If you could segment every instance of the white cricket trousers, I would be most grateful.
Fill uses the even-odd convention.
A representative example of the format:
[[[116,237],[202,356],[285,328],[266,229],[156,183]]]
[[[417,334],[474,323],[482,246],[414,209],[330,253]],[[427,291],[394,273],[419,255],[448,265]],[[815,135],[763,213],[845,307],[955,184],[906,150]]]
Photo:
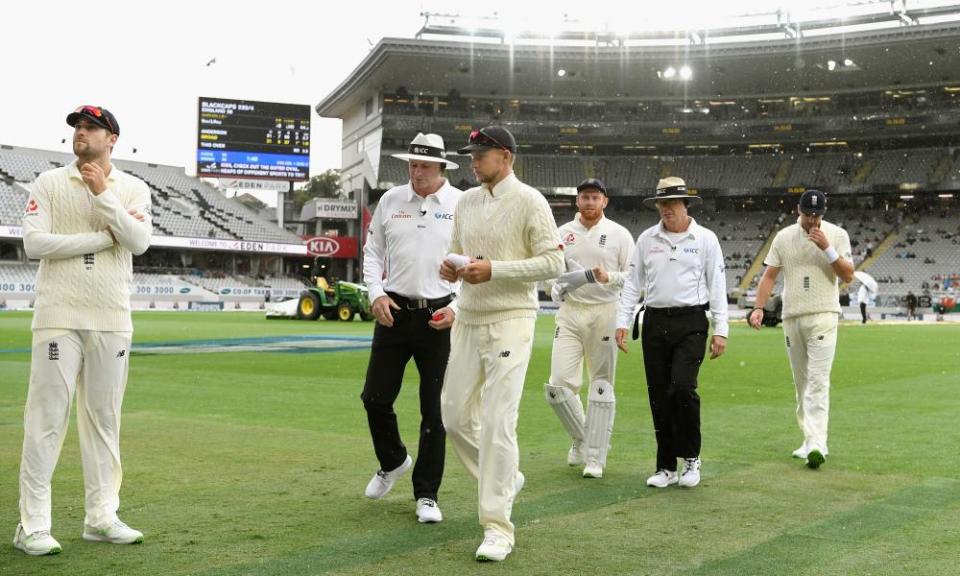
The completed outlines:
[[[20,516],[25,533],[51,529],[51,482],[67,429],[74,390],[77,396],[77,421],[85,488],[85,524],[97,526],[116,519],[122,475],[119,442],[121,406],[127,380],[132,333],[64,330],[37,330],[34,335],[29,386],[24,417],[24,438],[20,474]]]
[[[533,343],[535,318],[517,318],[484,325],[469,325],[455,321],[451,334],[451,351],[441,397],[443,424],[455,452],[470,474],[478,480],[479,522],[484,529],[496,531],[514,544],[514,526],[510,519],[519,467],[519,451],[516,432],[520,402]]]
[[[586,359],[589,382],[601,380],[613,385],[614,381],[617,353],[615,337],[617,302],[602,304],[584,304],[568,301],[561,305],[556,317],[556,332],[552,348],[550,384],[567,387],[575,394],[579,394],[583,380],[583,360]]]
[[[824,454],[828,454],[827,435],[828,430],[830,377],[837,341],[838,314],[834,313],[818,313],[785,319],[783,323],[786,347],[790,361],[796,393],[796,417],[799,426],[804,435],[804,445],[808,451],[816,449]]]

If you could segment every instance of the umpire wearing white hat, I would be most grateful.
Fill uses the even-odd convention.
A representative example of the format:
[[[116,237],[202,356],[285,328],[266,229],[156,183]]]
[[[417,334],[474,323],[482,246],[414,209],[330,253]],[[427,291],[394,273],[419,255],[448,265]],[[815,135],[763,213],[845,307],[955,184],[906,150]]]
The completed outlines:
[[[682,179],[673,176],[659,180],[655,196],[645,199],[643,204],[656,207],[662,219],[658,224],[644,231],[638,238],[628,277],[621,292],[616,334],[617,345],[626,353],[626,332],[634,317],[633,312],[641,294],[645,294],[645,310],[642,327],[642,341],[645,371],[657,445],[657,472],[646,481],[648,486],[663,488],[673,484],[692,488],[700,482],[700,399],[696,390],[699,369],[704,357],[709,325],[705,314],[708,310],[713,320],[714,333],[710,343],[711,360],[724,353],[728,331],[726,291],[723,256],[716,234],[698,224],[687,212],[688,206],[703,201],[690,193]],[[684,459],[684,469],[678,478],[677,458]]]
[[[384,498],[397,480],[413,465],[412,482],[418,520],[422,523],[442,521],[437,494],[441,483],[445,460],[445,438],[440,405],[440,395],[450,349],[450,329],[456,313],[452,301],[457,285],[439,278],[436,273],[448,251],[453,227],[453,214],[462,192],[451,186],[444,176],[446,168],[458,168],[457,164],[447,159],[442,138],[435,134],[417,134],[405,153],[392,155],[408,162],[409,183],[392,188],[383,195],[374,214],[365,244],[363,270],[376,323],[364,389],[362,395],[375,452],[381,467],[366,486],[365,496],[374,499]],[[420,438],[415,465],[400,437],[393,405],[400,391],[405,367],[413,357],[420,375]]]

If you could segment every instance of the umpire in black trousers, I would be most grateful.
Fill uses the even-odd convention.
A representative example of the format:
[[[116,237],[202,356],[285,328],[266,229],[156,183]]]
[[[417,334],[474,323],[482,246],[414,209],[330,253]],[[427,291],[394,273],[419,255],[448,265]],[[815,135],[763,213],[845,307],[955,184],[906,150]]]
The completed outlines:
[[[412,481],[418,522],[432,523],[443,521],[437,498],[445,464],[445,438],[440,405],[440,396],[450,350],[450,330],[456,311],[453,296],[457,286],[440,279],[439,270],[449,247],[456,205],[462,193],[444,178],[446,169],[457,168],[457,164],[445,159],[443,139],[435,134],[418,134],[405,153],[393,155],[408,162],[409,183],[389,189],[381,199],[372,219],[364,249],[364,280],[368,287],[376,324],[362,398],[379,467],[366,487],[365,496],[378,500],[388,494],[398,479],[413,467]],[[394,403],[400,392],[405,368],[412,357],[419,372],[420,432],[415,465],[400,436]]]
[[[707,311],[713,317],[714,333],[709,342],[711,359],[719,357],[725,351],[728,328],[724,260],[716,234],[697,224],[687,211],[689,205],[701,202],[700,198],[689,193],[683,180],[676,177],[660,179],[655,196],[644,199],[645,206],[656,206],[661,218],[658,224],[646,230],[639,236],[628,276],[621,293],[616,335],[618,347],[626,353],[626,332],[634,318],[634,309],[643,294],[645,306],[642,327],[642,343],[646,379],[657,444],[657,471],[646,481],[649,487],[663,488],[675,483],[688,488],[700,483],[700,398],[697,392],[699,368],[705,356],[709,329]],[[683,471],[677,474],[677,459],[683,459]]]

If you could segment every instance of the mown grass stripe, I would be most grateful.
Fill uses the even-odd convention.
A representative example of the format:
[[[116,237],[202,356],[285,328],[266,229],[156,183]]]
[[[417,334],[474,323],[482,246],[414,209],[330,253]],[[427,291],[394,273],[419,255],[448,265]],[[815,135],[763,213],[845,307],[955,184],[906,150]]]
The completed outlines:
[[[692,575],[727,576],[768,573],[771,566],[776,566],[779,574],[826,574],[831,565],[835,565],[845,556],[865,543],[897,531],[910,524],[941,513],[943,509],[960,503],[960,480],[931,478],[920,484],[900,490],[869,504],[860,506],[829,518],[788,532],[722,560],[706,563],[683,574]],[[809,505],[816,506],[815,496]]]
[[[374,564],[390,556],[435,548],[442,545],[459,542],[470,549],[481,542],[482,532],[473,515],[445,520],[443,523],[429,526],[418,525],[413,518],[412,503],[403,502],[404,514],[411,519],[404,530],[392,522],[382,528],[371,528],[364,532],[348,534],[335,540],[322,543],[313,548],[279,557],[264,558],[255,563],[222,567],[202,574],[206,576],[245,575],[306,574],[317,575],[357,566]],[[636,477],[626,476],[615,482],[598,482],[584,481],[576,488],[532,499],[525,499],[522,492],[515,507],[514,519],[518,533],[531,525],[547,519],[596,510],[657,495],[657,490],[646,488]],[[398,502],[388,502],[387,506],[396,507]]]

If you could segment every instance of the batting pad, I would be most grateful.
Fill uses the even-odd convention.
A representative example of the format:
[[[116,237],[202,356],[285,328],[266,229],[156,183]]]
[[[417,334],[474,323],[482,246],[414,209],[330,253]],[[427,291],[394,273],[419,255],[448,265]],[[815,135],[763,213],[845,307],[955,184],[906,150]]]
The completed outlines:
[[[590,384],[588,399],[588,410],[586,419],[585,458],[596,458],[602,467],[606,465],[606,459],[610,446],[615,414],[615,400],[614,387],[608,382],[604,380],[596,380]]]
[[[575,442],[582,442],[584,438],[584,423],[585,417],[582,404],[578,395],[574,394],[568,387],[553,385],[548,382],[545,385],[546,398],[567,432]]]

